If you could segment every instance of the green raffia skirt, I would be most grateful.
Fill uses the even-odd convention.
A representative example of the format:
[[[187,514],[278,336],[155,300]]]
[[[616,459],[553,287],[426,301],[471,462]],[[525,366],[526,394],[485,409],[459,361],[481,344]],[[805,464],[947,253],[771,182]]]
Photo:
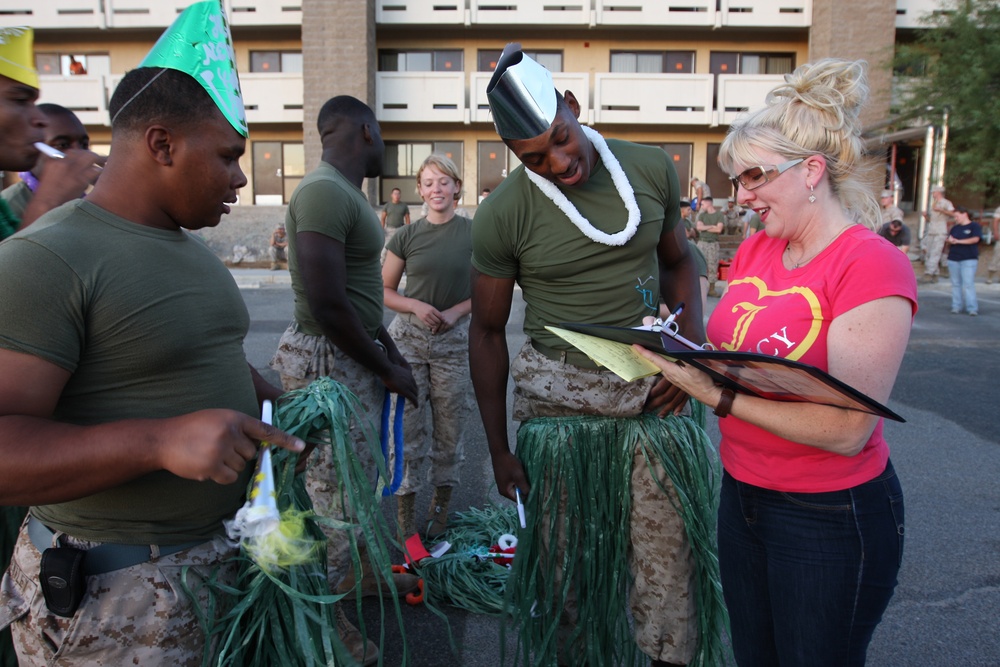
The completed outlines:
[[[546,666],[558,664],[617,665],[645,665],[646,656],[635,646],[627,612],[631,577],[629,573],[631,477],[634,456],[641,451],[648,465],[660,462],[674,486],[696,569],[694,593],[697,607],[698,645],[693,665],[711,666],[726,664],[728,657],[728,622],[719,576],[716,536],[716,520],[721,469],[718,458],[703,429],[690,418],[671,416],[664,419],[649,414],[625,418],[586,416],[530,419],[519,429],[517,452],[532,485],[525,507],[530,523],[534,517],[550,517],[521,532],[507,592],[513,623],[519,634],[517,663]],[[577,620],[572,629],[560,629],[560,616],[574,591]],[[565,549],[548,556],[546,545],[557,545],[562,540]]]

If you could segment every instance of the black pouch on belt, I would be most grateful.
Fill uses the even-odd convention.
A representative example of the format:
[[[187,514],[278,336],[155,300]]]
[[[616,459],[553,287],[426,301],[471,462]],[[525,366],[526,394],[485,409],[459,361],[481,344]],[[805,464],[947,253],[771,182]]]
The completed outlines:
[[[83,566],[86,550],[70,547],[53,547],[44,550],[41,557],[39,579],[47,607],[54,614],[68,618],[74,615],[81,602],[86,590],[86,581],[83,571]]]

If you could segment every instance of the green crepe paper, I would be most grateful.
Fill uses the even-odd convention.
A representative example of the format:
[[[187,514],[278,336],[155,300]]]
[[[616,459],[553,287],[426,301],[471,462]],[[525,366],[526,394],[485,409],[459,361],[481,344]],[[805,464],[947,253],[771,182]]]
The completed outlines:
[[[197,80],[208,93],[231,125],[244,137],[248,137],[248,126],[238,76],[230,28],[221,4],[220,0],[206,0],[189,6],[160,37],[144,60],[140,63],[140,67],[156,67],[174,69],[188,74]]]

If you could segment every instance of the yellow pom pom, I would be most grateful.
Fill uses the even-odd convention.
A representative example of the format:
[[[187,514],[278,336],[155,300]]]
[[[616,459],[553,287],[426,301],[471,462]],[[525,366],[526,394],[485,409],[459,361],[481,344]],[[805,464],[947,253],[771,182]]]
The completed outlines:
[[[313,512],[288,509],[281,513],[281,519],[277,529],[262,536],[251,538],[244,541],[244,547],[255,563],[268,572],[273,572],[277,569],[285,569],[308,562],[317,558],[323,543],[308,536],[306,529],[306,519],[312,516]]]

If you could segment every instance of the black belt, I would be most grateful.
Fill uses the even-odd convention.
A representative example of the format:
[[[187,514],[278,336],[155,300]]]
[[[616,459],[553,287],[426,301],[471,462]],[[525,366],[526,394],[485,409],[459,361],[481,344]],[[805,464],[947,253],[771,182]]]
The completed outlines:
[[[531,346],[538,352],[549,359],[553,361],[570,364],[578,367],[595,370],[601,368],[600,366],[584,353],[576,350],[565,351],[552,348],[533,339],[531,339]]]
[[[86,550],[83,567],[83,575],[92,576],[115,571],[150,561],[155,557],[150,545],[129,545],[105,543]],[[34,517],[28,519],[28,534],[33,544],[40,553],[53,546],[54,532]],[[181,544],[158,546],[158,557],[164,557],[204,543],[209,540],[200,540]]]

